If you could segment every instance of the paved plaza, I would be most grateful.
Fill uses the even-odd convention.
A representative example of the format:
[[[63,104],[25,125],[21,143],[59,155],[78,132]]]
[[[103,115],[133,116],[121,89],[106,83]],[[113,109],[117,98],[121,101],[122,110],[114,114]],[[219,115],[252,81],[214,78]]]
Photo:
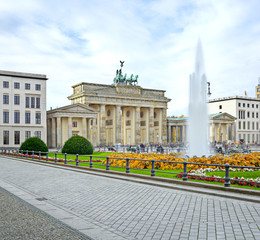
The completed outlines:
[[[260,203],[240,200],[167,188],[100,176],[75,170],[47,166],[0,156],[0,186],[15,195],[42,210],[53,217],[58,219],[69,226],[78,230],[83,234],[92,239],[192,239],[260,239]]]

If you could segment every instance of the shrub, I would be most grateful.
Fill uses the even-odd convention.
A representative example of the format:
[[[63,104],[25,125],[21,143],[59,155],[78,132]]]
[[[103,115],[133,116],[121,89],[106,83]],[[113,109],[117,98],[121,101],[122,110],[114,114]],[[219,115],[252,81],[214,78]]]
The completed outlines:
[[[23,150],[24,151],[28,150],[29,152],[30,155],[32,151],[39,152],[39,151],[44,152],[48,152],[48,148],[47,146],[40,138],[36,137],[31,137],[26,140],[26,141],[22,143],[19,150]]]
[[[77,136],[72,136],[71,138],[66,141],[62,149],[62,153],[74,154],[87,155],[92,154],[93,152],[93,147],[91,143],[85,138],[81,136],[75,135]]]

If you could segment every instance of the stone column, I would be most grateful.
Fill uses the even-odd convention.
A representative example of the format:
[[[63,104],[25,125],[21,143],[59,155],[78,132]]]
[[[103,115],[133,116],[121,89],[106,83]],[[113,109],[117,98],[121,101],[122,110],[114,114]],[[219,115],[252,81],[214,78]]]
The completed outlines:
[[[212,127],[211,131],[212,135],[211,137],[211,141],[215,141],[216,140],[215,133],[215,125],[216,124],[212,123]]]
[[[47,120],[47,143],[48,147],[51,147],[52,145],[52,130],[51,121],[52,121],[49,117]]]
[[[179,128],[178,130],[179,126],[177,124],[175,127],[175,142],[179,142]]]
[[[166,108],[163,108],[162,111],[162,118],[161,116],[162,126],[161,137],[162,143],[166,143],[167,141],[167,115]]]
[[[121,107],[120,105],[116,105],[115,110],[115,120],[114,118],[115,126],[115,135],[116,135],[115,139],[116,143],[122,143],[121,131],[122,123]]]
[[[141,142],[141,133],[140,118],[140,107],[136,107],[135,118],[135,144],[140,144]]]
[[[86,117],[82,117],[82,136],[85,138],[87,138],[87,130],[86,121]]]
[[[92,127],[92,142],[93,146],[97,146],[98,144],[98,143],[97,140],[98,142],[97,135],[97,123],[96,125],[97,121],[96,119],[92,119],[93,122]]]
[[[222,138],[220,137],[224,135],[220,134],[222,133],[221,124],[222,123],[217,124],[219,125],[219,139],[217,140],[221,141],[219,140],[223,141],[223,136]]]
[[[226,123],[226,130],[225,128],[226,134],[226,140],[229,140],[229,125],[230,124]]]
[[[54,148],[56,148],[56,120],[53,116],[52,121],[52,126],[51,130],[52,136],[52,141],[51,146]]]
[[[168,125],[168,143],[171,143],[171,125]]]
[[[90,127],[91,119],[88,119],[87,122],[87,139],[90,140]]]
[[[149,108],[149,143],[155,143],[154,136],[154,108],[150,107],[152,108]]]
[[[101,105],[100,106],[100,144],[102,145],[106,145],[106,141],[105,122],[106,118],[105,105],[103,104]]]
[[[57,117],[57,147],[61,147],[62,145],[62,136],[61,121],[61,117]]]
[[[68,139],[72,137],[72,118],[70,117],[68,117]]]

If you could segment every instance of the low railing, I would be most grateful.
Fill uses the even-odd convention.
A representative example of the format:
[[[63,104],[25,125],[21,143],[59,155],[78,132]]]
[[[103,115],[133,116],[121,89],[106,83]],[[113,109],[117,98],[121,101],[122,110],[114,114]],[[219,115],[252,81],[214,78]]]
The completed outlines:
[[[173,161],[159,161],[152,159],[153,160],[123,158],[109,157],[86,155],[59,153],[59,155],[64,155],[64,159],[57,157],[57,152],[54,153],[54,158],[49,158],[49,152],[24,151],[14,150],[9,150],[1,149],[0,154],[19,158],[26,158],[34,160],[36,159],[39,160],[52,161],[56,163],[61,162],[65,164],[71,163],[75,163],[76,166],[79,166],[81,162],[89,163],[89,168],[94,168],[95,165],[100,166],[104,166],[106,170],[110,171],[110,167],[119,168],[124,168],[126,173],[130,173],[130,170],[136,170],[149,171],[152,177],[156,176],[156,173],[163,173],[181,176],[182,180],[186,181],[190,178],[198,177],[204,179],[204,178],[211,179],[215,179],[219,182],[224,183],[224,187],[230,187],[231,182],[240,182],[250,184],[252,184],[256,187],[260,187],[260,182],[248,181],[240,179],[231,179],[229,174],[230,172],[230,168],[238,168],[242,169],[244,168],[256,170],[260,170],[260,167],[242,166],[233,165],[225,164],[226,165],[216,164],[194,163],[185,161],[181,162]],[[225,168],[225,178],[215,177],[203,175],[204,176],[199,175],[189,174],[187,168],[188,170],[188,165],[207,166],[212,167]],[[155,163],[179,164],[183,164],[183,172],[179,173],[175,172],[157,171],[155,167]],[[147,162],[151,164],[151,169],[130,168],[130,161],[140,161]],[[125,160],[125,167],[111,166],[110,159]],[[95,158],[101,159],[105,159],[105,164],[96,164]],[[81,156],[88,157],[89,160],[82,161],[78,158]],[[68,158],[68,156],[74,156],[74,160]]]

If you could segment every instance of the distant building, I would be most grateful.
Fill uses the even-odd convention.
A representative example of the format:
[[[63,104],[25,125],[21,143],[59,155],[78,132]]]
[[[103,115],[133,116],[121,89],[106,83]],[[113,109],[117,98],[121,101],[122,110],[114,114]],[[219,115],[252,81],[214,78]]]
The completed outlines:
[[[0,137],[0,148],[18,148],[28,137],[36,136],[40,138],[46,143],[46,79],[47,81],[46,75],[16,72],[4,71],[0,71]]]
[[[234,141],[235,139],[235,122],[236,118],[229,114],[225,112],[221,113],[209,114],[209,141],[213,142],[216,141],[229,141],[227,140]],[[168,142],[171,143],[184,143],[188,142],[188,118],[186,117],[178,118],[174,118],[169,117],[167,118],[168,136]]]
[[[239,141],[242,140],[246,143],[260,143],[259,128],[259,119],[260,99],[244,96],[232,96],[234,97],[229,97],[214,99],[209,101],[209,113],[223,113],[225,112],[235,117],[236,118],[235,123],[235,141]]]
[[[260,101],[260,77],[258,80],[258,85],[256,87],[256,99],[259,99]]]

